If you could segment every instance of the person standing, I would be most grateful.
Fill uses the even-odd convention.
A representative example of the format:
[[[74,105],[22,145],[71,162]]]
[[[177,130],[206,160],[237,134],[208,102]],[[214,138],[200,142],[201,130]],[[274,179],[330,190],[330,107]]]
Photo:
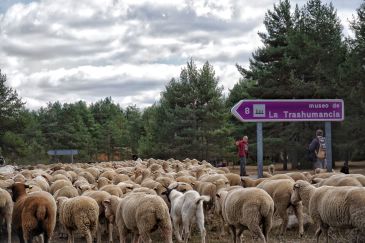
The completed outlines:
[[[324,169],[327,167],[326,162],[326,151],[325,138],[323,135],[323,131],[320,129],[319,128],[316,132],[316,136],[312,141],[309,146],[309,150],[312,155],[312,156],[314,159],[314,166],[313,164],[314,169],[319,168]]]
[[[239,140],[236,141],[236,144],[239,158],[240,164],[240,176],[247,176],[245,167],[246,165],[246,160],[248,152],[248,138],[249,137],[245,136]]]

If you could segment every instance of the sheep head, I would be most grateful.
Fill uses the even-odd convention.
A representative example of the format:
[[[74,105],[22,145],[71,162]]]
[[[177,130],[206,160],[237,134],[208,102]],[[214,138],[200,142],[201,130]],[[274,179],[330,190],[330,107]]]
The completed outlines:
[[[15,203],[20,197],[26,196],[26,188],[32,188],[32,185],[28,185],[20,182],[17,182],[12,185],[12,198]]]

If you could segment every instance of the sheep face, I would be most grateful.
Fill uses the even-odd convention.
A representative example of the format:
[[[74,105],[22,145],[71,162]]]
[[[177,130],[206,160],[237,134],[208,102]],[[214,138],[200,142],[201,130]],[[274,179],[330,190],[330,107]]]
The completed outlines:
[[[102,203],[105,209],[105,216],[108,220],[110,222],[114,222],[114,215],[112,209],[111,200],[109,199],[105,199]]]

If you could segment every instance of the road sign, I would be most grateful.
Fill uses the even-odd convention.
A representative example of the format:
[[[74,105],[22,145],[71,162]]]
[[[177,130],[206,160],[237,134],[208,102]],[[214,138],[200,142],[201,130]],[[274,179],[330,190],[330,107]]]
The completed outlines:
[[[78,154],[78,150],[50,150],[46,153],[48,153],[48,155],[74,155]]]
[[[288,99],[283,100],[240,100],[231,110],[232,114],[242,122],[266,122],[311,121],[344,121],[344,104],[342,99]]]

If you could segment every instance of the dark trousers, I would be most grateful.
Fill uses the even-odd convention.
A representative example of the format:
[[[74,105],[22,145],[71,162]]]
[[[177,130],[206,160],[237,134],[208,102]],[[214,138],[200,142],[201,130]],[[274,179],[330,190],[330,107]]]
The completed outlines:
[[[245,170],[246,162],[246,157],[240,157],[240,176],[245,176],[246,174],[246,168]]]

